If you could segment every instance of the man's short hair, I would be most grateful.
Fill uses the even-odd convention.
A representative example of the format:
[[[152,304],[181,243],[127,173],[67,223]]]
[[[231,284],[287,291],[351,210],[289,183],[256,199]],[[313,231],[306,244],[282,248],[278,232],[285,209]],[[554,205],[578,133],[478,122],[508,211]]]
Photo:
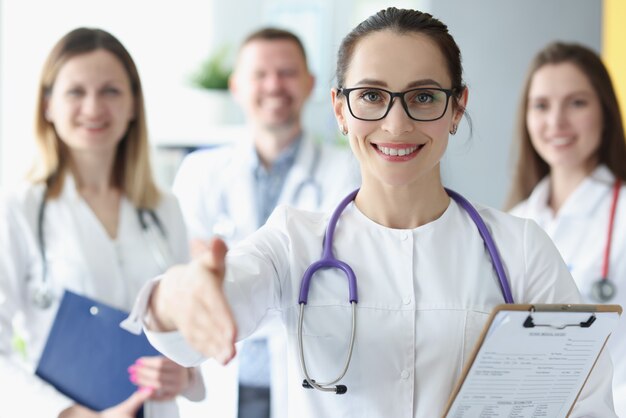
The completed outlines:
[[[295,43],[302,54],[306,66],[307,63],[307,58],[304,46],[299,37],[290,31],[273,27],[266,27],[253,32],[247,36],[241,45],[240,50],[248,44],[254,41],[261,40],[271,41],[276,40],[287,40]]]

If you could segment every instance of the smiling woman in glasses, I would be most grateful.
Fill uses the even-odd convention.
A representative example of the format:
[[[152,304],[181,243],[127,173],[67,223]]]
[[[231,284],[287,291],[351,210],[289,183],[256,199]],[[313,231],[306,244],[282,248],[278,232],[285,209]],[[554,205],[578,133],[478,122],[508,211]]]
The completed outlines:
[[[346,134],[362,174],[362,187],[345,198],[333,213],[313,213],[282,207],[274,212],[265,226],[227,254],[223,242],[214,240],[210,252],[190,264],[170,270],[136,306],[135,318],[149,318],[148,329],[181,333],[149,333],[157,348],[185,364],[196,364],[206,356],[227,363],[235,352],[234,342],[253,333],[269,311],[280,310],[289,338],[289,417],[383,417],[406,418],[441,416],[448,398],[493,307],[505,301],[523,303],[578,303],[581,297],[554,245],[536,224],[480,205],[476,207],[443,186],[439,166],[451,134],[455,133],[467,105],[468,91],[462,79],[460,50],[443,23],[424,12],[388,8],[365,20],[344,38],[338,54],[336,78],[338,87],[331,90],[332,105],[340,130]],[[601,357],[582,390],[571,416],[614,417],[610,398],[611,368],[606,356]]]

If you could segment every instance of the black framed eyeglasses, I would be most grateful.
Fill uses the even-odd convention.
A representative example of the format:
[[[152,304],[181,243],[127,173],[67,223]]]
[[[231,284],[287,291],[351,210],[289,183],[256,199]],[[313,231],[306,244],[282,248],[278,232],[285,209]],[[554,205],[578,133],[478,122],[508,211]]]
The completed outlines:
[[[431,87],[411,89],[403,92],[392,92],[381,88],[367,87],[358,87],[356,88],[338,88],[338,92],[346,97],[349,110],[354,118],[365,121],[377,121],[386,117],[394,103],[394,97],[400,98],[401,104],[409,118],[418,121],[434,121],[443,117],[447,110],[449,99],[455,92],[454,90]]]

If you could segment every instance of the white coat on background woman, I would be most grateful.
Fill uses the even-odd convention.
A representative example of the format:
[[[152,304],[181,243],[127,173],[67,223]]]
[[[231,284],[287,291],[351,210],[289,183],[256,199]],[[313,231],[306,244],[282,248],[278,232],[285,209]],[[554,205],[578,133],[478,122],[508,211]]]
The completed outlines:
[[[608,72],[596,53],[581,45],[556,42],[547,46],[536,55],[528,74],[519,111],[518,134],[519,157],[515,179],[508,204],[513,214],[535,220],[551,237],[567,265],[586,303],[610,303],[626,306],[626,192],[626,143],[619,107]],[[613,389],[617,415],[626,417],[626,323],[623,317],[608,343],[614,365]]]
[[[175,198],[158,191],[152,179],[141,85],[132,59],[116,38],[103,30],[80,28],[70,32],[57,43],[46,61],[42,74],[36,119],[36,131],[40,157],[27,183],[4,198],[0,216],[0,390],[4,395],[0,404],[0,416],[63,417],[132,417],[145,400],[145,417],[177,417],[178,413],[174,399],[179,393],[198,400],[205,394],[195,369],[186,369],[161,356],[144,357],[132,367],[128,378],[142,388],[124,402],[99,414],[79,405],[33,374],[44,347],[63,292],[67,289],[124,310],[129,310],[138,291],[150,274],[157,274],[170,264],[188,260],[188,246],[182,216]]]
[[[325,232],[330,216],[283,207],[276,211],[265,226],[227,254],[223,241],[214,240],[211,254],[170,270],[161,280],[143,289],[132,315],[146,320],[152,341],[171,356],[184,364],[195,364],[206,355],[227,363],[234,353],[234,340],[247,337],[268,309],[280,309],[289,335],[289,385],[290,417],[439,417],[492,308],[505,300],[480,233],[464,208],[447,194],[441,182],[440,165],[450,133],[455,134],[469,96],[463,80],[459,48],[444,24],[423,12],[388,8],[365,20],[344,38],[338,54],[337,87],[331,91],[334,111],[341,130],[348,132],[351,148],[360,164],[363,186],[339,216],[334,236]],[[340,382],[348,388],[342,396],[302,387],[298,344],[299,293],[302,276],[309,265],[319,259],[324,240],[336,257],[351,266],[357,278],[358,294],[356,333],[352,362]],[[581,298],[554,245],[533,221],[519,219],[492,209],[476,206],[499,248],[514,300],[520,303],[578,302]],[[346,278],[337,268],[320,271],[312,278],[303,329],[303,342],[307,367],[317,382],[333,379],[341,372],[349,345],[352,318]],[[607,356],[602,356],[582,391],[572,416],[613,417],[610,387],[611,368]]]

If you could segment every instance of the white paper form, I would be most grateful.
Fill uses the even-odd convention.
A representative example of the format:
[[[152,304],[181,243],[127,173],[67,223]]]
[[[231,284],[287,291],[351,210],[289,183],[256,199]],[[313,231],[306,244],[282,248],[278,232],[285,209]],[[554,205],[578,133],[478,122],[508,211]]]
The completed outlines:
[[[487,418],[566,417],[607,338],[617,325],[619,314],[615,312],[595,312],[596,320],[588,328],[580,327],[580,323],[588,320],[592,314],[583,312],[534,312],[530,314],[536,327],[526,328],[522,325],[529,315],[529,311],[500,311],[496,315],[485,337],[481,347],[446,417],[451,418]],[[576,325],[563,327],[566,323]]]

